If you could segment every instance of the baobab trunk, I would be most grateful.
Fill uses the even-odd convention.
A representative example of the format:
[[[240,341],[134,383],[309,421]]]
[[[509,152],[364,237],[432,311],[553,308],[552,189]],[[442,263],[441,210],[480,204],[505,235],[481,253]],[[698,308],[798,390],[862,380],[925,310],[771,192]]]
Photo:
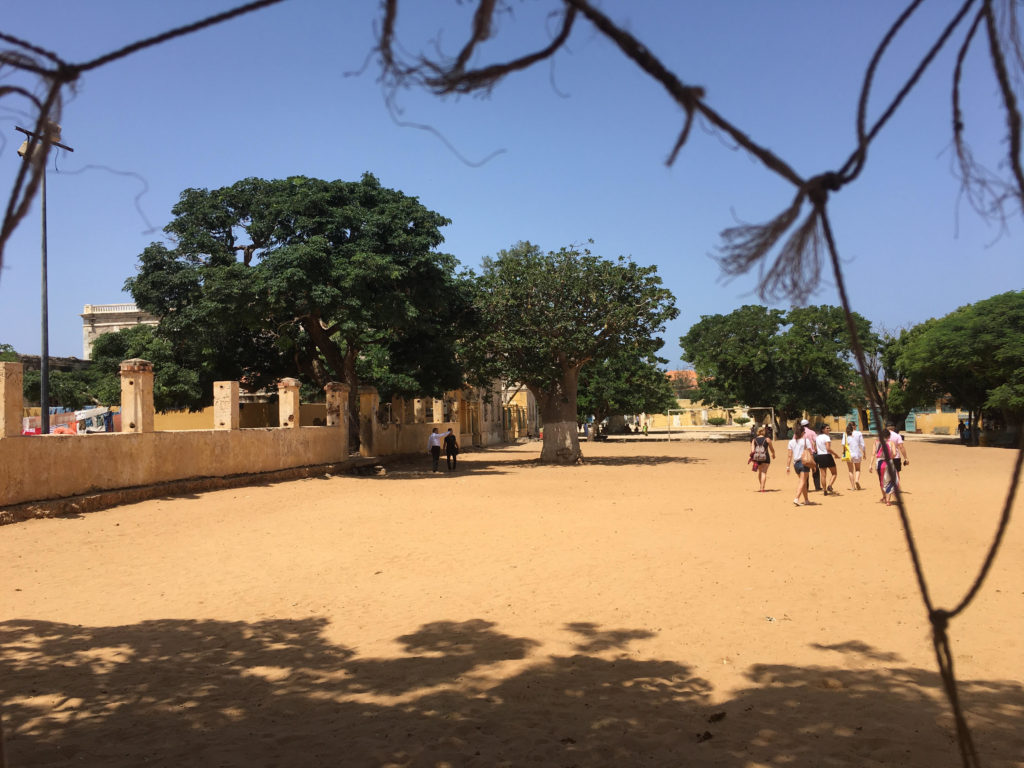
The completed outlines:
[[[543,440],[541,458],[542,463],[569,464],[579,463],[582,459],[578,435],[577,408],[576,396],[577,390],[577,377],[571,374],[566,376],[554,392],[534,392],[543,423]]]

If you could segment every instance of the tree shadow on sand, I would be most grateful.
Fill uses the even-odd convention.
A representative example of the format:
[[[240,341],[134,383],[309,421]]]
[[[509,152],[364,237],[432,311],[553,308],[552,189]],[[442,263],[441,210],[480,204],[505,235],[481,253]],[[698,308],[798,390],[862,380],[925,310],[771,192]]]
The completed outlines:
[[[385,473],[364,475],[368,477],[385,480],[406,479],[412,476],[462,476],[503,474],[513,470],[537,468],[575,469],[578,465],[543,464],[537,457],[511,459],[503,458],[498,454],[491,455],[485,450],[460,455],[456,471],[452,473],[447,471],[443,457],[438,474],[432,471],[429,456],[421,460],[412,459],[395,462],[388,465]],[[684,456],[641,455],[606,457],[589,457],[584,453],[583,466],[607,467],[650,466],[673,464],[693,464],[707,462],[704,458]]]
[[[775,763],[801,767],[885,765],[936,766],[957,764],[936,674],[915,668],[853,669],[757,665],[748,671],[749,687],[712,706],[710,685],[683,663],[627,655],[629,642],[651,636],[648,630],[608,629],[584,621],[565,625],[579,639],[574,656],[543,655],[535,640],[503,634],[486,620],[435,621],[396,639],[403,651],[394,658],[361,658],[353,649],[328,642],[324,618],[251,622],[165,620],[115,627],[87,627],[38,621],[10,621],[0,624],[0,680],[10,765],[197,766],[522,766],[744,766]],[[1018,683],[969,681],[962,688],[986,766],[1012,766],[1024,747],[1019,727],[1024,695]],[[875,650],[855,642],[828,648],[853,662]]]

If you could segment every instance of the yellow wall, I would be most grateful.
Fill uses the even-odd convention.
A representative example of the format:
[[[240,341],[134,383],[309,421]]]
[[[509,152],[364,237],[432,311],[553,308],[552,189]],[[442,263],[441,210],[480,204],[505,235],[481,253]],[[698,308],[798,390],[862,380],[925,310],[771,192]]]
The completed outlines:
[[[191,431],[0,438],[0,506],[40,500],[62,498],[96,491],[147,485],[188,478],[265,472],[295,467],[340,462],[349,456],[347,432],[344,428],[300,427],[301,428]]]

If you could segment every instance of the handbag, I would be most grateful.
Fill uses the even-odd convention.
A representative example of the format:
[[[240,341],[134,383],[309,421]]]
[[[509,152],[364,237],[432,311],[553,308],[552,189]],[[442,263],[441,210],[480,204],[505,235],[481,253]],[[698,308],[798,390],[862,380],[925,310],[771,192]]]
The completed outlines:
[[[804,467],[814,472],[817,468],[817,464],[814,458],[814,454],[805,441],[803,452],[800,460]]]

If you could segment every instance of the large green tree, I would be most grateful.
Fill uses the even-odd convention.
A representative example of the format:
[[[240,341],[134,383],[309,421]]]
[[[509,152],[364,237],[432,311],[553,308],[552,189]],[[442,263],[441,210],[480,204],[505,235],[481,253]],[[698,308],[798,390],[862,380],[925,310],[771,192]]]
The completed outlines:
[[[118,406],[121,399],[120,364],[125,360],[139,358],[150,361],[154,367],[154,406],[157,411],[163,411],[190,408],[196,410],[201,408],[207,403],[207,394],[201,386],[198,371],[181,365],[175,357],[172,344],[168,339],[158,336],[151,325],[137,325],[96,337],[91,350],[91,365],[87,373],[95,399],[106,406]]]
[[[644,267],[622,257],[612,261],[592,255],[588,250],[571,247],[545,253],[526,241],[485,260],[477,282],[476,307],[479,314],[481,334],[473,356],[476,366],[525,385],[535,396],[545,428],[541,461],[573,464],[581,459],[577,428],[577,398],[580,369],[590,361],[605,359],[623,348],[647,346],[677,314],[672,294],[663,287],[654,267]]]
[[[909,330],[902,338],[897,364],[907,377],[908,387],[920,398],[949,397],[955,406],[966,409],[971,413],[973,423],[978,424],[983,410],[999,410],[1010,420],[1019,424],[1024,417],[1024,291],[1011,291],[962,307],[939,319],[931,319]]]
[[[721,406],[773,406],[778,420],[787,421],[805,411],[824,414],[847,412],[851,405],[851,394],[855,392],[857,375],[851,361],[851,343],[842,308],[827,305],[796,308],[786,312],[757,305],[746,305],[728,314],[703,316],[680,340],[684,358],[697,370],[700,399]],[[855,314],[854,319],[860,338],[872,346],[878,343],[865,317]]]
[[[598,425],[606,418],[630,414],[663,412],[676,406],[676,397],[671,383],[659,366],[668,361],[657,356],[652,350],[634,347],[621,347],[606,358],[593,360],[584,365],[580,372],[577,404],[578,416],[581,420],[592,415]],[[590,434],[597,435],[597,428]]]
[[[455,274],[455,258],[435,250],[443,241],[440,229],[450,221],[400,191],[384,188],[374,176],[366,173],[359,182],[327,181],[299,176],[281,180],[245,179],[222,189],[186,189],[173,209],[174,218],[165,229],[175,247],[153,244],[140,257],[139,273],[125,284],[140,307],[160,317],[159,334],[171,341],[176,359],[198,371],[205,392],[215,379],[239,379],[248,389],[257,389],[285,375],[298,376],[316,387],[337,379],[351,386],[350,405],[355,414],[360,377],[381,369],[369,360],[388,360],[388,370],[401,372],[382,382],[386,395],[439,394],[462,383],[452,341],[470,301]]]

